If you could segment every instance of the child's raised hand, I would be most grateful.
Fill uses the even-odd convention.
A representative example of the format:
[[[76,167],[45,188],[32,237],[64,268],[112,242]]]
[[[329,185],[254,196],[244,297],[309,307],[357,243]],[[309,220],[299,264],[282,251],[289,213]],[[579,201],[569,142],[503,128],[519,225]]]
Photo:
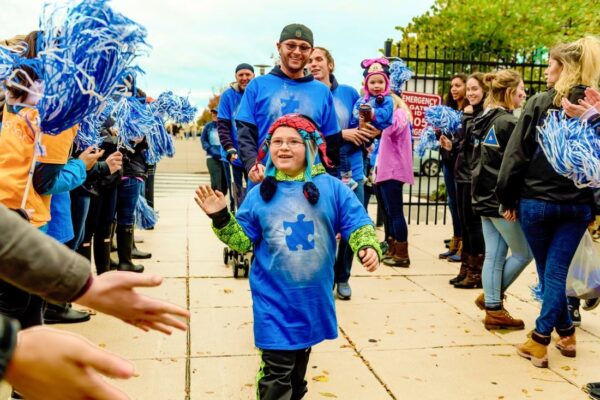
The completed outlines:
[[[201,185],[196,189],[195,194],[196,192],[195,200],[201,209],[207,214],[213,214],[222,210],[227,207],[226,200],[223,194],[219,191],[214,191],[210,186],[206,185]]]
[[[360,250],[358,255],[363,265],[368,272],[373,272],[378,268],[379,264],[379,260],[377,252],[373,248],[369,247],[368,248]]]

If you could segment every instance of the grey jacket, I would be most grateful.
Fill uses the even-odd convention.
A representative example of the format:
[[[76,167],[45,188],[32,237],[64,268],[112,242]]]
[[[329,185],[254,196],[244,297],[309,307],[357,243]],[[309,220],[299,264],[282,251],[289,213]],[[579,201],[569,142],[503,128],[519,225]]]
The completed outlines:
[[[88,284],[91,275],[89,261],[33,227],[14,212],[0,204],[0,278],[22,289],[53,301],[60,302],[66,302],[74,300],[82,294]],[[5,370],[14,350],[19,324],[15,321],[0,315],[0,379],[4,376]]]

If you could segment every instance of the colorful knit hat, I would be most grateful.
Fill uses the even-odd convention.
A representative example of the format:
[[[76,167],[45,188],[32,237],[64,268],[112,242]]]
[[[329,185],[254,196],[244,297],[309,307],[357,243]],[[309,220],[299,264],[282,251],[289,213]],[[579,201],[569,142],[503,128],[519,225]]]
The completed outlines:
[[[326,154],[326,143],[321,133],[317,130],[316,125],[309,117],[301,114],[288,114],[279,118],[271,125],[266,138],[259,150],[256,165],[262,162],[268,154],[271,138],[276,129],[283,127],[289,127],[294,129],[299,133],[306,145],[306,168],[304,174],[304,179],[303,192],[310,204],[316,204],[319,198],[320,194],[318,189],[312,181],[312,166],[316,163],[322,162],[329,167],[332,165]],[[266,164],[265,179],[261,184],[260,191],[261,196],[265,202],[269,202],[273,197],[277,189],[277,181],[275,177],[277,171],[270,157],[269,157]]]
[[[384,92],[376,97],[381,100],[379,101],[383,101],[383,96],[390,94],[389,66],[389,61],[385,58],[376,58],[372,59],[366,59],[361,62],[361,67],[365,69],[363,73],[364,78],[364,84],[365,100],[369,101],[371,95],[369,92],[367,83],[370,77],[377,75],[381,75],[384,79],[385,83],[385,87]]]

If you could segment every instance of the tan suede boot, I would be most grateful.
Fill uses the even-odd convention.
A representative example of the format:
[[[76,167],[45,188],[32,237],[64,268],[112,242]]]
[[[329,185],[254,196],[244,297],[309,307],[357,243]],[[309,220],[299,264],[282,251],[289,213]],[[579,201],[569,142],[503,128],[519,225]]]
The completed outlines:
[[[468,264],[467,275],[463,280],[454,284],[455,288],[465,289],[469,289],[482,288],[482,284],[481,277],[484,255],[479,255],[475,256],[469,256],[467,263]]]
[[[450,256],[454,255],[458,251],[460,243],[462,240],[462,238],[457,236],[453,236],[449,244],[449,246],[448,251],[447,251],[438,255],[440,259],[445,259]]]
[[[485,328],[489,330],[496,329],[523,330],[525,326],[523,320],[513,318],[508,311],[504,309],[498,310],[486,310],[486,315],[484,320],[484,324]]]
[[[547,347],[550,341],[550,337],[545,337],[541,336],[534,331],[529,339],[523,344],[515,346],[519,355],[530,360],[533,365],[539,368],[548,368],[548,362]],[[537,342],[534,338],[534,335],[537,339]]]
[[[562,355],[566,357],[576,357],[576,340],[575,333],[571,334],[573,335],[567,336],[562,336],[556,341],[555,345]]]

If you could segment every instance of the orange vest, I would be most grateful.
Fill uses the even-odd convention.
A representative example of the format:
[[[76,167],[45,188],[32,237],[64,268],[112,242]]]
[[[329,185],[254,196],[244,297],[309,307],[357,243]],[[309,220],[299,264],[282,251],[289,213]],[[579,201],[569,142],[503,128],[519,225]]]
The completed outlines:
[[[35,108],[23,108],[16,114],[8,111],[5,105],[2,127],[0,134],[0,203],[10,208],[19,208],[23,198],[34,153],[34,142],[35,134],[26,122],[25,117],[29,120],[33,128],[37,128],[38,112]],[[55,136],[44,134],[41,140],[41,145],[45,148],[46,154],[36,160],[48,164],[65,164],[69,157],[73,141],[77,130],[77,125]],[[39,195],[32,186],[29,191],[25,208],[32,211],[31,222],[35,227],[40,227],[46,224],[50,219],[50,207],[51,195]]]

